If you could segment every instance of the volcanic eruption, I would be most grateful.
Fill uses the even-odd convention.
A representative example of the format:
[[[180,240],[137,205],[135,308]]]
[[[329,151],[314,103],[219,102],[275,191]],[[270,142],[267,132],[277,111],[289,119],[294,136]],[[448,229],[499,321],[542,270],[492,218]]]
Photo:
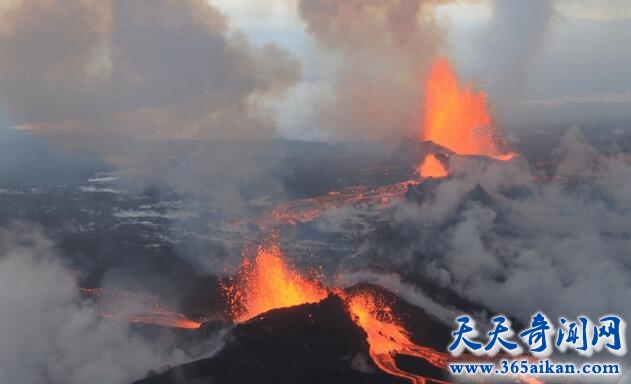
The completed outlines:
[[[272,312],[276,320],[282,311],[293,312],[295,307],[308,308],[327,308],[341,305],[347,320],[363,332],[367,353],[375,366],[389,375],[415,383],[446,383],[446,371],[451,356],[436,346],[429,346],[418,343],[392,306],[394,302],[377,289],[333,286],[326,287],[323,274],[313,271],[305,275],[286,261],[280,248],[278,237],[274,236],[251,252],[246,248],[243,252],[244,256],[235,275],[226,278],[219,284],[227,305],[227,312],[239,331],[234,331],[246,338],[241,332],[251,326],[256,328],[258,323],[270,321],[269,317]],[[509,160],[516,155],[504,150],[496,137],[485,93],[473,91],[470,85],[461,86],[449,62],[442,58],[437,58],[427,76],[422,141],[413,149],[419,153],[406,179],[395,183],[378,185],[355,185],[321,195],[283,202],[275,206],[257,221],[259,229],[265,231],[287,224],[293,225],[317,219],[325,210],[346,205],[359,205],[378,206],[403,198],[410,185],[423,184],[427,178],[440,179],[450,176],[445,164],[451,155],[479,156],[502,161]],[[411,372],[403,368],[398,360],[401,355],[419,359],[424,367],[422,372]],[[224,353],[229,355],[241,347],[232,345]],[[308,310],[308,316],[313,319],[318,316]],[[193,328],[198,324],[192,322],[185,325]],[[214,374],[220,375],[221,369],[214,369]],[[439,373],[431,375],[427,372]]]
[[[272,241],[271,245],[259,247],[257,254],[253,261],[245,258],[240,267],[237,277],[223,286],[233,318],[237,322],[243,322],[270,310],[317,302],[327,297],[328,293],[321,281],[307,278],[286,263],[276,242]],[[407,331],[398,323],[387,302],[370,290],[346,291],[340,288],[334,288],[329,290],[342,299],[352,320],[366,332],[371,357],[377,366],[386,372],[399,377],[409,379],[416,383],[426,383],[424,377],[405,372],[397,367],[394,358],[397,354],[406,354],[426,360],[432,365],[442,369],[446,368],[448,355],[413,343]]]
[[[492,118],[486,95],[483,91],[475,91],[470,84],[461,85],[448,59],[437,57],[424,80],[425,91],[420,140],[429,145],[419,151],[420,158],[407,174],[407,179],[393,184],[379,185],[358,185],[335,191],[330,191],[325,195],[294,200],[280,203],[259,220],[259,225],[264,229],[284,224],[294,225],[301,222],[308,222],[318,217],[327,209],[349,205],[376,205],[402,198],[410,185],[416,184],[427,178],[442,178],[450,175],[445,164],[451,154],[466,156],[479,156],[501,161],[508,161],[515,157],[516,153],[507,151],[503,146]],[[443,151],[443,155],[437,155],[437,151]]]
[[[396,357],[402,354],[418,358],[439,371],[446,371],[451,356],[445,352],[440,352],[431,347],[420,345],[414,342],[409,332],[398,318],[391,306],[392,299],[388,300],[376,290],[365,287],[353,287],[349,289],[343,289],[339,287],[325,288],[321,278],[308,278],[286,263],[275,238],[264,246],[259,246],[255,259],[244,258],[236,277],[230,280],[222,286],[228,302],[229,310],[235,322],[239,323],[255,321],[257,316],[270,311],[305,304],[317,303],[332,295],[338,297],[344,305],[349,318],[365,332],[370,356],[377,367],[389,374],[418,384],[433,383],[448,383],[441,379],[408,372],[398,367]]]
[[[223,327],[232,327],[225,346],[218,355],[185,365],[183,370],[196,377],[209,377],[221,383],[248,364],[256,365],[242,374],[249,378],[262,374],[268,382],[280,374],[284,378],[309,377],[312,382],[319,382],[308,375],[311,370],[330,370],[322,375],[330,375],[349,361],[376,370],[381,383],[384,376],[419,384],[449,383],[448,366],[451,356],[444,351],[445,341],[436,336],[431,345],[419,340],[418,335],[395,308],[399,299],[383,287],[326,285],[325,275],[316,269],[304,273],[286,261],[279,244],[278,236],[274,235],[253,250],[244,249],[243,258],[234,275],[223,279],[220,286],[232,324],[222,323]],[[257,220],[258,230],[264,231],[315,220],[327,209],[349,205],[360,205],[380,208],[395,200],[404,198],[412,185],[427,186],[449,176],[447,164],[451,156],[476,156],[501,161],[511,160],[515,155],[504,150],[498,140],[484,93],[474,91],[470,85],[461,86],[447,59],[438,58],[427,75],[422,140],[413,142],[411,162],[404,166],[407,172],[398,182],[353,185],[321,195],[310,196],[278,203]],[[128,316],[129,321],[203,330],[206,325],[155,305],[147,314]],[[278,374],[271,365],[285,363],[268,361],[264,348],[273,347],[276,337],[283,338],[277,355],[289,360],[297,348],[306,351],[296,364],[301,368]],[[180,372],[173,369],[155,379],[148,377],[146,383],[171,383]],[[400,361],[407,358],[412,359],[422,368],[411,369]],[[444,323],[432,325],[444,335],[450,335]],[[371,360],[363,365],[353,361],[363,353]],[[332,339],[318,340],[325,331],[345,333],[325,336]],[[425,314],[420,319],[429,323],[436,320]],[[536,378],[518,378],[529,383],[539,383]],[[227,362],[245,355],[244,360],[236,363]],[[337,337],[345,339],[343,345],[334,341]],[[371,382],[363,377],[358,383]]]
[[[623,343],[610,359],[600,338],[613,337],[615,325],[594,330],[593,345],[573,351],[586,337],[570,326],[578,314],[597,320],[610,313],[629,322],[631,286],[631,110],[625,44],[631,28],[623,6],[568,6],[567,1],[311,0],[238,2],[227,0],[66,1],[4,0],[0,14],[0,383],[59,384],[105,383],[110,384],[388,384],[601,382],[615,376],[551,376],[528,369],[532,376],[510,375],[522,360],[541,366],[538,356],[516,356],[539,343],[519,335],[538,336],[553,363],[616,362],[623,376],[630,367]],[[544,315],[551,328],[537,335],[529,332],[535,312]],[[463,344],[462,333],[482,347],[460,354],[449,349]],[[471,321],[472,333],[462,324],[465,313]],[[501,338],[524,347],[510,350]]]

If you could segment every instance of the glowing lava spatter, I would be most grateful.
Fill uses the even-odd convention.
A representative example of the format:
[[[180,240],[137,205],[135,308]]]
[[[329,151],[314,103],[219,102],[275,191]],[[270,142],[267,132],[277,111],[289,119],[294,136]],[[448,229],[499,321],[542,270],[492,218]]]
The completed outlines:
[[[448,172],[444,166],[434,155],[430,153],[425,158],[422,163],[418,166],[418,170],[419,174],[422,178],[426,178],[430,177],[435,178],[440,178],[448,176]]]
[[[475,92],[468,84],[461,88],[457,78],[449,62],[443,58],[437,58],[434,63],[429,73],[426,84],[425,111],[422,135],[424,140],[429,140],[462,155],[479,155],[507,161],[516,155],[502,152],[496,142],[496,138],[491,125],[491,114],[488,109],[486,94],[482,92]]]
[[[308,303],[318,302],[328,295],[326,288],[316,280],[311,280],[303,276],[299,272],[287,265],[277,244],[274,243],[266,247],[262,246],[258,248],[256,258],[252,261],[247,258],[244,259],[239,269],[237,278],[221,286],[228,299],[231,315],[237,322],[241,322],[272,309],[288,307]]]

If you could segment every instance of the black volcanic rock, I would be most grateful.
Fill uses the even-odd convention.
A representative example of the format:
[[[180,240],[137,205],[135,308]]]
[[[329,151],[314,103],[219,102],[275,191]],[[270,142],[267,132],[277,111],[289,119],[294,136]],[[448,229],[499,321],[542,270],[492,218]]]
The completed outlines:
[[[333,295],[318,303],[270,311],[237,326],[233,329],[223,349],[215,356],[175,367],[163,373],[150,376],[135,383],[140,384],[265,383],[275,384],[292,383],[314,384],[321,383],[406,383],[407,381],[387,374],[379,370],[369,357],[369,348],[364,331],[354,323],[341,299]]]
[[[429,178],[418,184],[410,184],[406,192],[405,197],[406,201],[420,203],[435,197],[436,191],[438,187],[442,182],[442,179]]]
[[[372,293],[378,297],[390,307],[395,318],[410,332],[411,340],[417,344],[433,348],[434,350],[445,352],[447,347],[452,340],[451,334],[452,330],[443,322],[431,316],[423,309],[413,305],[400,298],[394,293],[377,285],[366,283],[359,283],[345,290],[350,294],[361,291],[367,291]]]
[[[418,164],[427,154],[431,153],[438,156],[438,157],[447,158],[454,154],[454,152],[447,148],[439,145],[431,141],[419,141],[413,138],[403,137],[391,160],[395,162],[401,163]]]
[[[134,384],[258,383],[302,383],[306,384],[333,383],[408,383],[409,381],[388,374],[380,370],[371,359],[366,334],[352,319],[345,304],[338,296],[332,295],[318,303],[303,305],[269,311],[234,327],[227,338],[225,347],[215,356],[178,366],[160,374],[154,374]],[[443,353],[450,339],[450,329],[442,322],[434,318],[422,309],[406,302],[393,293],[376,285],[361,283],[345,290],[350,294],[361,292],[370,292],[391,308],[393,316],[409,331],[412,342],[433,348]],[[412,356],[398,355],[396,359],[398,366],[409,372],[444,381],[448,379],[447,373],[423,360]],[[435,383],[430,379],[427,383]]]

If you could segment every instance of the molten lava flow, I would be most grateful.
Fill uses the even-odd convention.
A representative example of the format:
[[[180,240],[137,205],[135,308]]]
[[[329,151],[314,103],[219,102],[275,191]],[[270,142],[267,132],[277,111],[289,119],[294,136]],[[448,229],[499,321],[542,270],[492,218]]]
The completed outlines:
[[[323,212],[329,209],[350,205],[382,206],[394,200],[403,198],[410,184],[416,184],[412,179],[398,183],[379,186],[358,186],[348,187],[338,191],[331,191],[326,195],[300,199],[289,201],[276,205],[270,212],[259,219],[258,222],[259,227],[265,230],[284,224],[296,225],[297,223],[308,222],[322,215]]]
[[[414,383],[423,384],[427,382],[427,378],[403,371],[396,366],[395,358],[396,354],[405,354],[420,358],[441,369],[446,369],[450,358],[450,354],[438,352],[428,347],[420,346],[411,341],[408,332],[396,321],[390,307],[374,294],[368,291],[365,290],[345,296],[345,300],[355,321],[367,334],[371,357],[378,367],[386,372],[396,376],[408,379]],[[440,380],[430,379],[434,382],[441,382]]]
[[[437,351],[431,348],[415,344],[411,339],[409,333],[396,319],[390,306],[382,299],[375,294],[367,290],[361,291],[349,294],[342,292],[336,292],[344,298],[349,310],[355,321],[366,333],[372,359],[379,368],[390,374],[407,379],[416,384],[437,383],[449,383],[435,378],[429,378],[403,371],[396,366],[395,355],[402,354],[417,357],[442,370],[447,370],[449,362],[454,358],[449,354]],[[533,377],[519,376],[515,381],[530,384],[544,384],[539,380]],[[464,356],[462,358],[478,361],[478,357],[472,355]],[[478,382],[485,382],[481,380],[473,379]]]
[[[259,247],[256,258],[253,262],[246,258],[242,263],[239,270],[237,279],[230,282],[222,287],[228,299],[232,316],[237,322],[241,322],[272,309],[288,307],[302,304],[318,302],[326,297],[329,292],[317,281],[308,279],[286,264],[277,243],[267,247]]]
[[[137,324],[150,324],[165,327],[185,329],[198,329],[202,323],[188,319],[184,315],[166,310],[160,307],[156,307],[151,311],[143,314],[120,316],[104,312],[97,313],[104,318],[118,319]]]
[[[131,323],[149,324],[167,327],[186,329],[196,329],[201,326],[201,322],[192,320],[182,314],[166,309],[160,305],[154,297],[143,293],[122,291],[99,288],[80,288],[80,291],[86,296],[99,300],[99,307],[96,312],[100,317],[127,321]],[[132,303],[136,309],[132,314],[125,310],[108,308],[101,307],[109,302],[109,304]]]
[[[426,178],[430,177],[435,178],[440,178],[445,177],[449,174],[442,163],[432,154],[428,154],[418,168],[419,173],[422,178]]]
[[[450,149],[458,154],[467,155],[480,155],[502,160],[508,160],[514,157],[514,154],[502,154],[496,143],[496,138],[491,127],[491,117],[484,92],[474,92],[468,84],[461,88],[457,78],[449,62],[443,58],[437,58],[428,76],[426,87],[425,116],[423,127],[423,138]]]

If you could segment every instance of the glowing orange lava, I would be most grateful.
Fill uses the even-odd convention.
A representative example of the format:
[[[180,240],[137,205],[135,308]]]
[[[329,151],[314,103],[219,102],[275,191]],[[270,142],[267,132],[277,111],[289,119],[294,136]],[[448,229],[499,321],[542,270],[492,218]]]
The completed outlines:
[[[431,348],[418,345],[411,341],[408,332],[396,321],[389,306],[373,294],[367,291],[362,291],[344,297],[349,309],[355,321],[367,333],[371,357],[378,367],[389,374],[408,379],[414,383],[423,384],[427,382],[427,378],[403,371],[396,366],[395,357],[398,353],[420,358],[441,369],[447,369],[450,354],[438,352]],[[435,379],[430,379],[434,382],[443,382]]]
[[[246,257],[239,268],[238,277],[222,287],[228,299],[232,316],[235,321],[240,322],[247,320],[259,314],[273,309],[317,302],[325,298],[328,294],[327,290],[316,280],[311,280],[303,276],[299,272],[287,265],[277,244],[274,243],[268,247],[260,246],[253,262]]]
[[[425,105],[425,114],[422,137],[462,155],[480,155],[502,160],[509,160],[516,155],[503,153],[497,145],[495,136],[491,124],[491,115],[488,108],[486,94],[482,92],[475,92],[468,84],[461,88],[457,78],[449,62],[443,58],[437,58],[427,78]]]
[[[260,218],[258,222],[259,227],[265,230],[284,224],[296,225],[297,223],[308,222],[322,215],[326,210],[347,205],[358,206],[358,205],[373,206],[382,206],[394,200],[403,198],[410,184],[414,184],[418,181],[411,180],[408,180],[398,183],[380,186],[358,186],[348,187],[338,191],[331,191],[326,195],[306,198],[288,201],[278,204],[267,214]]]
[[[135,315],[120,316],[103,312],[97,314],[104,318],[117,319],[126,321],[137,324],[149,324],[164,327],[187,329],[198,329],[202,323],[188,319],[183,315],[174,312],[168,311],[159,307],[148,313]]]
[[[425,158],[422,163],[418,167],[418,171],[421,177],[424,178],[432,177],[433,178],[440,178],[448,176],[448,173],[446,169],[443,165],[434,155],[430,153]]]
[[[199,321],[192,320],[182,314],[167,309],[163,307],[158,303],[156,298],[150,295],[142,293],[100,288],[79,288],[83,295],[99,300],[103,298],[105,302],[116,303],[132,303],[137,309],[132,313],[126,311],[114,310],[106,308],[97,308],[97,315],[104,318],[114,319],[139,324],[151,324],[166,327],[186,329],[197,329],[203,324]]]

